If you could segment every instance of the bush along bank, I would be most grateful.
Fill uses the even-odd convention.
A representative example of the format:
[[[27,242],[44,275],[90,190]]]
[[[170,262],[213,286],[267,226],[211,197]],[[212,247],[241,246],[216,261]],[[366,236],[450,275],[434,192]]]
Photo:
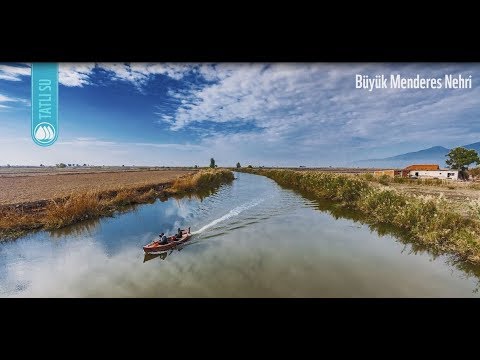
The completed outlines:
[[[213,191],[221,185],[232,181],[235,177],[230,170],[218,169],[199,170],[194,174],[180,177],[171,184],[144,184],[136,186],[125,186],[106,191],[92,191],[75,194],[59,199],[39,202],[41,206],[33,206],[25,207],[20,204],[9,206],[5,206],[0,209],[0,240],[18,238],[33,230],[50,230],[57,229],[86,220],[113,215],[117,210],[121,210],[130,205],[154,202],[158,198],[165,199],[170,196],[182,196],[194,193],[198,191]]]
[[[449,209],[448,202],[442,199],[401,194],[391,189],[383,189],[373,186],[366,179],[315,171],[272,170],[252,169],[242,169],[241,171],[265,176],[270,178],[282,186],[306,192],[319,199],[328,199],[336,202],[339,206],[361,212],[365,222],[371,224],[386,224],[393,225],[406,231],[413,241],[420,243],[426,247],[439,253],[452,254],[464,261],[478,265],[480,264],[480,219],[478,209],[474,209],[468,217],[462,215]]]

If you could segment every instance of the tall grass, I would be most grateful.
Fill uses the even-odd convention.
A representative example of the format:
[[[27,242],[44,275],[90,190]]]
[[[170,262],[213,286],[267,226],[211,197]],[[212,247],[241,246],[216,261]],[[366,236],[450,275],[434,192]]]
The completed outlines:
[[[172,185],[165,188],[165,184],[145,184],[129,187],[125,186],[105,191],[90,191],[71,195],[63,198],[50,201],[46,207],[38,209],[31,209],[25,212],[19,208],[12,207],[0,209],[0,239],[16,238],[34,229],[57,229],[85,220],[112,215],[116,210],[124,209],[128,205],[152,202],[157,198],[172,195],[181,196],[195,191],[215,189],[222,184],[232,181],[234,177],[232,171],[220,169],[216,170],[200,170],[192,175],[184,176],[174,181]]]
[[[329,199],[335,201],[342,207],[360,211],[368,224],[390,224],[406,231],[412,240],[442,253],[450,253],[456,255],[459,259],[476,264],[480,264],[480,213],[477,206],[468,218],[450,209],[449,204],[445,199],[439,198],[401,194],[392,189],[382,189],[372,186],[365,178],[320,172],[303,172],[287,170],[253,170],[243,169],[242,171],[266,176],[274,180],[281,185],[306,192],[320,199]]]
[[[42,221],[43,227],[47,229],[54,229],[83,220],[96,217],[103,213],[105,202],[100,200],[99,194],[94,192],[88,192],[86,193],[78,194],[62,200],[58,202],[54,201],[47,206]]]
[[[221,184],[231,182],[234,178],[232,171],[223,169],[209,169],[205,170],[201,170],[192,176],[182,177],[176,179],[171,187],[168,191],[177,194],[188,193],[188,192],[205,190],[206,189],[215,188],[221,185]]]

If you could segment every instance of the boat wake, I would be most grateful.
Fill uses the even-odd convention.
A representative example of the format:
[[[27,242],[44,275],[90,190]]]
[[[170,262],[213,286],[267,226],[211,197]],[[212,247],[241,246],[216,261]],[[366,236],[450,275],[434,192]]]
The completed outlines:
[[[223,221],[224,221],[238,215],[244,211],[257,205],[264,201],[264,199],[259,199],[239,206],[231,210],[226,214],[204,226],[198,230],[191,233],[192,234],[199,234],[208,229]]]

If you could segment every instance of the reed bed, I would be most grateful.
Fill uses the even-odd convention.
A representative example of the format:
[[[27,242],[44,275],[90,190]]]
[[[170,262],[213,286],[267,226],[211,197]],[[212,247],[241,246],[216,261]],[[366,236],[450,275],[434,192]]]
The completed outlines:
[[[46,206],[38,208],[29,208],[26,212],[20,207],[13,206],[0,208],[0,239],[14,239],[36,229],[52,230],[61,228],[84,220],[113,215],[116,211],[131,205],[153,202],[156,198],[165,198],[169,196],[179,196],[201,190],[214,190],[224,183],[232,181],[234,177],[232,171],[220,169],[216,170],[202,170],[194,174],[180,177],[171,184],[143,184],[129,187],[124,186],[106,191],[92,190],[49,201]]]
[[[342,207],[360,211],[365,222],[371,224],[388,224],[405,230],[412,240],[440,253],[453,254],[461,260],[480,265],[480,205],[470,204],[471,208],[467,217],[452,210],[447,201],[443,198],[402,194],[392,189],[383,189],[373,185],[367,180],[361,176],[355,177],[343,175],[312,171],[306,172],[287,170],[280,170],[242,169],[242,171],[267,176],[283,186],[307,192],[319,199],[328,199],[334,201]]]
[[[172,186],[167,191],[175,194],[179,194],[205,190],[217,187],[224,183],[231,182],[234,178],[233,172],[229,170],[223,169],[208,169],[206,170],[202,170],[198,172],[192,176],[187,176],[181,177],[175,180]]]

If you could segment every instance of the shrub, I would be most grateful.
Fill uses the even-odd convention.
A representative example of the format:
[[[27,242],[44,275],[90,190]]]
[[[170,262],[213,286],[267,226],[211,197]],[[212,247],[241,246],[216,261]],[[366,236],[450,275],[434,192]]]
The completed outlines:
[[[458,258],[480,265],[480,205],[476,202],[471,204],[469,212],[472,216],[467,218],[454,211],[450,210],[446,200],[431,197],[411,196],[398,193],[394,190],[376,188],[367,181],[365,175],[356,177],[320,172],[303,172],[288,170],[256,170],[257,173],[271,178],[281,185],[308,192],[320,199],[330,199],[338,202],[341,207],[360,210],[365,222],[373,224],[390,224],[407,231],[411,239],[439,252],[454,253]],[[428,179],[425,184],[438,184],[442,180]],[[379,181],[387,180],[380,177]],[[413,180],[405,178],[407,182]]]
[[[377,181],[381,184],[384,185],[388,185],[390,182],[391,178],[387,175],[383,174],[385,175],[380,176],[379,180]]]

